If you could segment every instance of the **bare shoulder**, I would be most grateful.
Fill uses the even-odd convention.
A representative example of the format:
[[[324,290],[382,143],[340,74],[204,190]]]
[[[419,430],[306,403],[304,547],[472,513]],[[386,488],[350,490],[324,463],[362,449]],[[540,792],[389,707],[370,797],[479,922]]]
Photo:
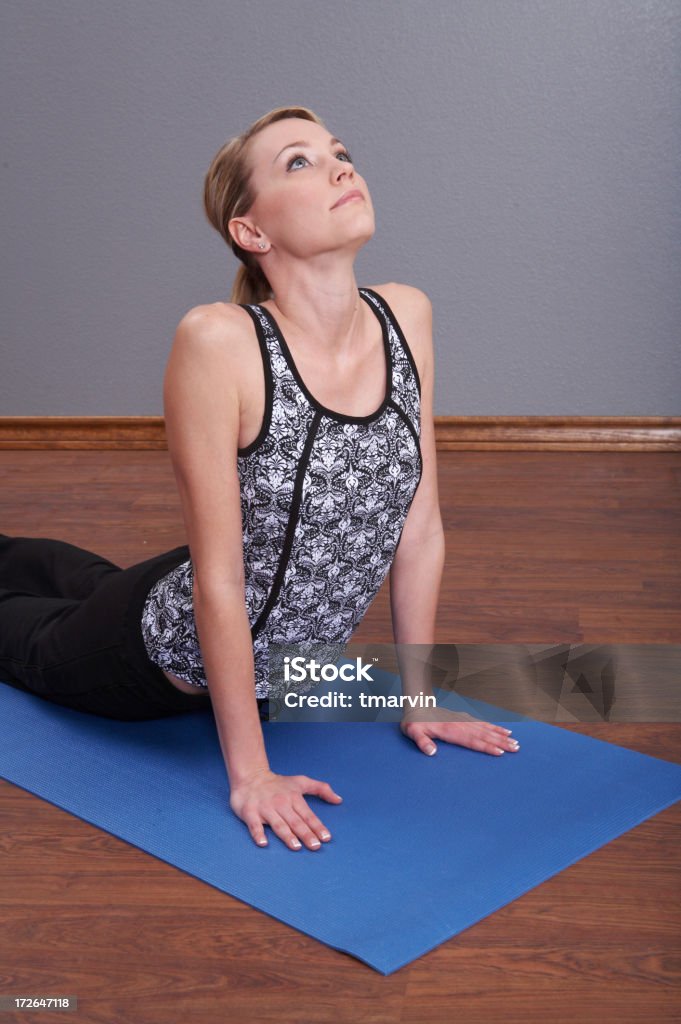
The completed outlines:
[[[386,284],[373,284],[368,286],[383,297],[398,318],[402,315],[411,319],[417,319],[432,315],[432,304],[426,293],[410,284],[398,284],[393,280]]]
[[[218,302],[191,307],[182,317],[177,326],[169,361],[167,373],[170,378],[189,373],[207,374],[222,386],[227,383],[238,391],[240,406],[250,391],[258,388],[258,374],[262,375],[259,345],[253,322],[247,311],[235,303]]]
[[[383,297],[393,312],[404,334],[418,368],[422,380],[426,365],[432,359],[432,304],[427,294],[420,289],[406,284],[392,282],[385,284],[368,286]]]
[[[239,346],[253,331],[252,322],[248,313],[237,304],[226,302],[216,302],[192,307],[183,315],[177,326],[176,337],[183,343],[194,347],[209,348],[227,354],[232,346]]]

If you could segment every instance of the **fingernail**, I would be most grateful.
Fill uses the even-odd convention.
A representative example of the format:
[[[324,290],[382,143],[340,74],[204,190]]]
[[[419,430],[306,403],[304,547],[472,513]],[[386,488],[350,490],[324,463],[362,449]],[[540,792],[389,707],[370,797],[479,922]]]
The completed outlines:
[[[433,755],[435,753],[436,747],[432,745],[426,749],[426,753],[429,755]]]
[[[325,840],[329,840],[331,837],[329,832],[328,831],[324,831],[321,835],[322,839]]]
[[[301,847],[301,843],[297,839],[293,839],[291,842],[291,846],[296,848],[300,848]]]
[[[322,845],[321,844],[319,840],[312,840],[310,844],[312,848],[318,848]]]

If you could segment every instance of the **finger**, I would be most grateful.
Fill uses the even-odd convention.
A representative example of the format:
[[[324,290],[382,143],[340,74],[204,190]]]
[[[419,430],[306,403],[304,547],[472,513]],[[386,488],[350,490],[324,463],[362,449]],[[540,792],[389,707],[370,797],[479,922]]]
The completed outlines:
[[[264,846],[268,845],[263,824],[257,817],[251,816],[247,816],[244,820],[255,843],[260,846]]]
[[[286,820],[280,815],[276,813],[272,813],[269,818],[269,824],[275,833],[284,843],[289,848],[295,850],[301,849],[302,845],[300,841],[294,833]]]
[[[511,736],[512,730],[504,727],[491,725],[490,724],[489,728],[502,739]]]
[[[304,775],[295,776],[301,786],[301,792],[316,795],[330,802],[335,802],[342,801],[343,798],[333,790],[330,784]]]
[[[497,746],[509,751],[515,751],[519,749],[519,743],[508,731],[504,730],[501,735],[497,731],[489,737],[490,741]]]
[[[497,756],[503,755],[506,752],[504,746],[500,746],[498,740],[483,736],[478,738],[471,744],[476,750]],[[516,749],[508,746],[508,749]]]
[[[435,754],[437,748],[431,737],[425,733],[419,732],[411,735],[411,737],[421,751],[426,755],[431,756]]]
[[[308,826],[312,833],[319,837],[322,841],[330,841],[331,835],[327,828],[308,806],[301,796],[300,801],[295,801],[293,805],[295,809]]]
[[[435,753],[437,748],[423,726],[418,726],[414,723],[406,723],[402,722],[401,727],[404,734],[424,753],[431,756]],[[429,723],[432,729],[433,723]]]
[[[517,740],[509,734],[507,730],[499,731],[498,727],[490,727],[481,738],[495,750],[491,751],[495,753],[508,751],[513,752],[519,750],[519,744]]]
[[[520,746],[517,740],[510,735],[510,731],[487,723],[478,722],[474,725],[463,728],[457,723],[447,723],[443,725],[437,723],[432,726],[432,733],[437,737],[477,750],[498,755],[507,751],[516,752]]]
[[[303,816],[293,807],[288,812],[283,814],[293,834],[310,850],[318,850],[321,846],[320,839],[310,827]]]

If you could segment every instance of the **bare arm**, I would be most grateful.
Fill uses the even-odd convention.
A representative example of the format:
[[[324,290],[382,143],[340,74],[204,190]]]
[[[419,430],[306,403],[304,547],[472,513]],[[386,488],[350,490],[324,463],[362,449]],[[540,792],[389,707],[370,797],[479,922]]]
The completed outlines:
[[[178,487],[194,572],[193,606],[203,663],[229,778],[235,784],[256,771],[269,768],[255,696],[253,651],[245,601],[242,530],[236,454],[238,444],[239,410],[237,390],[230,366],[230,346],[225,337],[227,325],[209,308],[198,307],[190,311],[178,325],[164,380],[164,404],[166,436]]]
[[[412,346],[419,358],[421,385],[421,419],[420,446],[423,465],[421,479],[408,514],[391,568],[389,580],[393,633],[397,649],[403,693],[415,696],[420,692],[432,694],[432,682],[424,662],[435,639],[435,627],[440,587],[445,558],[445,541],[439,504],[434,427],[432,408],[433,382],[432,311],[430,300],[423,292],[410,288],[405,290],[409,300],[408,318]]]
[[[268,822],[281,839],[295,848],[297,834],[312,848],[325,827],[303,800],[302,792],[312,792],[329,800],[332,787],[304,776],[282,777],[270,771],[256,700],[253,649],[246,604],[240,485],[237,467],[239,424],[239,391],[234,368],[239,336],[243,337],[243,311],[232,305],[219,312],[212,307],[200,306],[189,311],[178,325],[164,380],[165,432],[178,487],[194,572],[193,607],[203,664],[230,786],[230,806],[249,827],[255,842],[266,843],[263,824]]]
[[[404,292],[412,349],[418,352],[421,369],[421,450],[423,462],[422,476],[404,527],[390,573],[390,590],[393,630],[404,694],[432,693],[432,681],[424,657],[435,640],[435,626],[440,587],[445,560],[445,541],[439,505],[433,413],[434,360],[432,338],[432,307],[429,298],[417,289],[405,288]],[[474,719],[469,715],[439,707],[434,709],[413,709],[404,713],[401,730],[426,754],[436,753],[433,739],[437,738],[486,753],[498,755],[517,748],[507,729]]]

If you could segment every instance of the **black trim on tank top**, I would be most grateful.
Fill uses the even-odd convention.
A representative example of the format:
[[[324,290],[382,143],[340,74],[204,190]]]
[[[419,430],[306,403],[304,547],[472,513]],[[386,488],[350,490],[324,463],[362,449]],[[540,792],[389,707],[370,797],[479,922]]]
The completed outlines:
[[[385,359],[386,381],[385,393],[380,405],[374,412],[364,416],[353,416],[341,413],[326,407],[314,397],[307,387],[300,373],[286,341],[274,315],[262,305],[258,307],[266,317],[279,343],[285,359],[299,387],[313,408],[332,419],[344,423],[368,424],[379,418],[391,400],[393,391],[393,364],[392,353],[386,317],[381,313],[367,296],[363,295],[361,288],[359,292],[362,298],[371,309],[381,325]]]
[[[374,296],[377,300],[384,307],[385,313],[392,323],[400,341],[406,356],[410,364],[415,377],[420,397],[421,395],[421,383],[419,373],[413,355],[400,325],[393,311],[386,300],[376,291],[365,286],[362,290]]]
[[[268,597],[256,621],[251,628],[251,634],[253,641],[262,630],[272,609],[279,595],[290,556],[298,520],[304,480],[308,465],[313,444],[323,415],[321,411],[317,410],[311,423],[303,450],[298,464],[285,537],[278,565]]]
[[[248,304],[239,304],[250,316],[254,323],[263,366],[265,385],[265,405],[261,427],[256,437],[247,446],[237,449],[237,457],[245,457],[257,450],[264,441],[270,430],[273,405],[273,377],[268,347],[262,325],[255,311]]]
[[[419,473],[419,477],[416,487],[420,483],[423,471],[423,459],[421,450],[420,437],[406,412],[392,399],[389,404],[401,417],[407,426],[411,433],[415,443],[419,457],[419,462],[420,468]]]

